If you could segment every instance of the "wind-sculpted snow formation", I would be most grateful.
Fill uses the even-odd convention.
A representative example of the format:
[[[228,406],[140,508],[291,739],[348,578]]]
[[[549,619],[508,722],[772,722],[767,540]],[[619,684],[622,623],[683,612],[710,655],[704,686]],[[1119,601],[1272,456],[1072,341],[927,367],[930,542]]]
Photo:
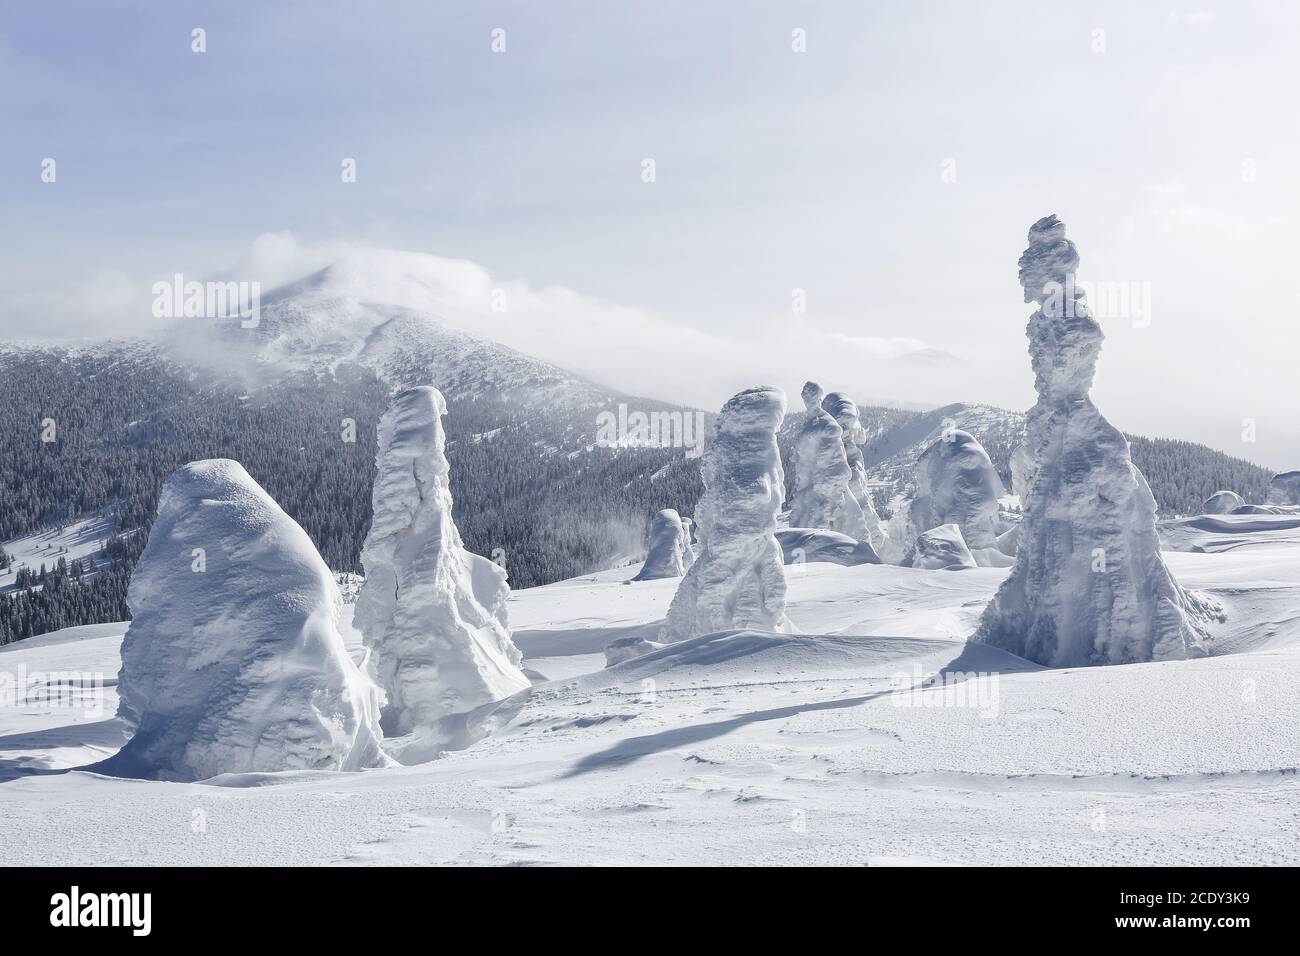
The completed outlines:
[[[1245,505],[1244,499],[1238,494],[1230,490],[1220,490],[1208,498],[1203,505],[1202,513],[1207,515],[1224,514],[1229,514]]]
[[[823,391],[817,383],[807,382],[801,394],[806,406],[805,419],[796,439],[794,450],[795,483],[790,518],[791,527],[818,528],[839,532],[860,541],[870,541],[867,519],[850,483],[855,477],[847,459],[844,432],[838,421],[822,407]],[[861,463],[861,451],[854,445],[858,458]],[[865,482],[864,472],[860,481]]]
[[[434,387],[422,386],[400,392],[383,415],[378,426],[377,473],[373,488],[373,521],[360,556],[366,573],[353,620],[371,653],[371,666],[387,696],[382,725],[391,737],[413,735],[409,744],[422,753],[434,750],[445,731],[443,720],[526,689],[531,684],[520,668],[521,654],[511,640],[506,611],[509,589],[503,568],[466,550],[454,522],[441,418],[447,413],[443,397]],[[389,748],[403,761],[411,757],[400,743]]]
[[[352,770],[389,763],[380,748],[379,691],[348,656],[339,628],[341,597],[332,575],[309,538],[236,461],[220,459],[192,462],[177,470],[164,484],[146,549],[134,571],[128,595],[133,618],[122,644],[118,713],[135,731],[122,751],[99,766],[108,773],[183,781],[200,780],[227,773],[297,770]]]
[[[676,591],[661,632],[660,642],[672,643],[736,627],[778,632],[790,629],[785,614],[785,581],[781,547],[773,535],[784,496],[784,477],[775,434],[787,407],[782,390],[762,385],[740,392],[724,405],[716,421],[714,438],[703,456],[701,475],[705,490],[696,509],[699,547],[697,557]]]
[[[866,439],[866,433],[861,423],[858,408],[851,398],[841,392],[830,392],[822,400],[822,408],[831,415],[840,426],[845,459],[850,471],[848,486],[864,517],[866,538],[844,528],[832,528],[865,541],[878,551],[884,542],[884,528],[873,504],[867,478],[861,446]]]
[[[1213,600],[1181,589],[1163,563],[1155,528],[1156,506],[1144,476],[1132,465],[1127,439],[1098,413],[1089,396],[1104,333],[1088,312],[1084,294],[1074,283],[1079,256],[1058,218],[1050,216],[1037,221],[1029,231],[1029,246],[1018,261],[1025,302],[1039,304],[1026,327],[1038,401],[1028,414],[1026,447],[1032,466],[1014,567],[985,611],[974,638],[1045,665],[1068,666],[1178,659],[1204,654],[1208,620],[1223,613]]]
[[[776,537],[782,548],[784,562],[787,566],[811,563],[830,563],[846,566],[881,563],[880,559],[868,543],[837,532],[823,529],[799,528],[792,527],[776,530]]]
[[[960,527],[952,522],[925,531],[917,539],[915,549],[911,559],[911,567],[930,570],[977,567],[977,563],[963,537]]]
[[[663,509],[656,514],[651,522],[648,533],[648,554],[640,570],[631,580],[640,581],[683,576],[690,562],[687,557],[686,529],[678,512],[673,509]]]
[[[916,473],[917,490],[909,508],[909,522],[914,536],[944,525],[955,524],[959,529],[966,546],[978,555],[980,549],[996,548],[999,534],[1004,530],[999,519],[999,499],[1006,493],[987,452],[972,435],[959,429],[947,429],[919,458]]]
[[[1276,474],[1271,480],[1267,496],[1264,504],[1269,505],[1292,506],[1300,505],[1300,470]]]

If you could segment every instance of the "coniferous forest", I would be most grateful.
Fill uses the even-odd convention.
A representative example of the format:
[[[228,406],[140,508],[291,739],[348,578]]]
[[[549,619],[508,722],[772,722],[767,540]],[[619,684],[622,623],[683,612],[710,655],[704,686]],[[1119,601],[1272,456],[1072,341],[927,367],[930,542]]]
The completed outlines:
[[[330,380],[304,376],[246,392],[130,346],[81,352],[25,351],[0,355],[0,538],[7,541],[106,510],[115,534],[100,553],[82,564],[29,569],[0,600],[0,644],[73,625],[126,619],[129,572],[143,549],[163,482],[178,466],[200,458],[235,457],[309,534],[332,569],[360,573],[359,551],[370,521],[376,424],[392,389],[369,373],[346,365]],[[447,439],[457,524],[469,549],[504,564],[514,588],[535,586],[636,560],[642,553],[645,521],[666,506],[690,515],[701,490],[698,462],[677,449],[592,447],[596,408],[567,406],[540,409],[448,393]],[[1270,474],[1265,469],[1192,442],[1134,437],[1131,452],[1166,515],[1196,513],[1209,493],[1231,487],[1250,501],[1262,501]],[[1009,455],[1023,429],[1021,416],[1010,416],[979,435],[1009,489]],[[890,431],[916,423],[919,413],[864,407],[863,418],[877,443],[887,445]],[[782,449],[790,479],[789,442],[783,433]]]

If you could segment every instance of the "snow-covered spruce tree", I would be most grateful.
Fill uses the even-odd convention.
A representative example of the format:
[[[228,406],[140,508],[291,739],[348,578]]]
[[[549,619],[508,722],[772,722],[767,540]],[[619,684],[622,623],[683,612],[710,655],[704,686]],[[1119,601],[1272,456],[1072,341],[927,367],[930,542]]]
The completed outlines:
[[[793,450],[795,480],[790,518],[790,527],[838,531],[860,541],[870,540],[867,521],[850,485],[852,474],[847,461],[841,425],[822,407],[823,391],[815,382],[806,382],[801,393],[806,409],[804,422],[796,438]]]
[[[1300,471],[1292,471],[1274,475],[1270,482],[1265,504],[1272,506],[1295,506],[1300,505]]]
[[[203,779],[225,773],[303,769],[351,770],[388,763],[380,749],[379,690],[352,662],[339,629],[341,597],[333,577],[308,536],[234,460],[195,461],[178,469],[163,485],[156,519],[129,586],[129,602],[133,618],[122,644],[118,713],[135,731],[121,752],[98,766],[109,773],[183,781]]]
[[[762,386],[744,390],[725,403],[715,423],[715,434],[703,457],[701,473],[705,490],[695,511],[698,524],[698,554],[675,593],[659,638],[663,643],[673,643],[724,630],[746,628],[767,631],[784,631],[790,629],[785,614],[785,581],[782,551],[773,533],[784,496],[784,477],[775,435],[787,408],[784,393],[775,387]]]
[[[1163,563],[1155,527],[1156,505],[1143,475],[1131,463],[1127,439],[1100,414],[1089,397],[1103,335],[1074,279],[1080,257],[1055,215],[1038,220],[1029,230],[1029,245],[1018,263],[1026,302],[1039,304],[1026,327],[1038,401],[1028,413],[1026,449],[1033,464],[1014,567],[986,609],[974,638],[1045,665],[1069,666],[1177,659],[1204,654],[1208,620],[1223,613],[1212,599],[1181,589]]]
[[[1005,492],[988,454],[970,433],[950,427],[919,456],[915,473],[916,493],[909,506],[909,520],[913,538],[942,525],[957,524],[964,541],[979,563],[981,549],[994,548],[1001,529],[998,516],[999,500]]]
[[[631,580],[640,581],[683,576],[688,566],[686,532],[683,521],[676,510],[670,508],[659,511],[651,521],[647,536],[647,556],[640,570]]]
[[[443,720],[527,688],[530,683],[520,668],[521,654],[511,640],[506,612],[509,590],[503,568],[466,550],[454,522],[442,423],[447,406],[437,389],[423,385],[397,394],[378,425],[372,523],[361,553],[365,576],[353,619],[371,653],[371,667],[387,696],[382,723],[389,736],[418,735],[423,750],[436,749]],[[404,742],[394,741],[389,750],[403,760]]]
[[[848,486],[864,517],[866,537],[858,540],[865,540],[878,553],[885,544],[885,531],[871,498],[861,446],[866,439],[866,434],[860,420],[858,408],[851,398],[841,392],[830,392],[822,399],[822,407],[840,424],[845,458],[850,470]],[[853,532],[833,528],[857,537]]]

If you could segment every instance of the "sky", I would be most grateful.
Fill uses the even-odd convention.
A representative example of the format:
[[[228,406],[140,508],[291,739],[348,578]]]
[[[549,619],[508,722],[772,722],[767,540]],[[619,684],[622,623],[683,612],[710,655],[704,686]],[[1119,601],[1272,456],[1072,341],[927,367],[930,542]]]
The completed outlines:
[[[0,27],[0,339],[147,334],[151,284],[174,274],[283,281],[356,249],[404,250],[459,264],[512,291],[509,316],[466,309],[472,329],[626,391],[713,408],[749,384],[779,384],[795,402],[806,378],[870,401],[923,406],[970,400],[1024,410],[1034,401],[1016,266],[1030,223],[1051,212],[1062,217],[1081,254],[1080,280],[1130,294],[1100,317],[1107,336],[1093,398],[1111,421],[1128,432],[1197,440],[1275,468],[1300,468],[1299,290],[1293,280],[1300,138],[1292,100],[1300,84],[1300,4],[774,2],[770,0],[555,2],[34,2],[11,0]],[[355,160],[356,182],[343,182],[343,161]],[[203,29],[206,51],[194,52],[194,29]]]

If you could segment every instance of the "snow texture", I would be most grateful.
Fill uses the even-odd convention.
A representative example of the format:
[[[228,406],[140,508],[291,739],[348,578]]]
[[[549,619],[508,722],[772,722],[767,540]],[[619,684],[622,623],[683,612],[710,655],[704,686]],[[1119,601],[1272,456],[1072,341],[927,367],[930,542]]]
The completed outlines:
[[[452,502],[441,420],[447,409],[440,391],[425,385],[398,394],[379,422],[372,523],[361,554],[366,577],[353,619],[371,653],[371,666],[387,696],[382,725],[391,737],[418,737],[421,753],[436,747],[446,718],[501,699],[530,686],[520,667],[521,655],[511,640],[506,611],[509,594],[505,571],[491,561],[466,551],[452,517]],[[407,760],[400,744],[389,747],[400,759]]]
[[[978,566],[963,537],[960,527],[952,522],[924,531],[917,539],[916,546],[910,565],[917,569],[934,570],[954,568],[972,568]]]
[[[784,476],[775,435],[787,408],[784,393],[776,387],[758,386],[738,393],[724,405],[715,423],[715,434],[704,455],[700,473],[705,489],[696,510],[699,533],[699,553],[674,595],[659,641],[672,643],[731,628],[783,631],[790,627],[785,615],[785,580],[781,548],[774,535],[784,495]]]
[[[1230,490],[1219,490],[1205,501],[1202,510],[1202,514],[1228,514],[1245,505],[1244,499],[1238,494]]]
[[[807,382],[801,390],[806,409],[804,422],[796,438],[793,451],[795,479],[790,519],[791,526],[803,528],[819,528],[839,532],[860,541],[869,541],[870,535],[867,520],[849,481],[855,477],[848,463],[843,429],[833,416],[822,407],[823,391],[815,382]]]
[[[136,732],[124,748],[98,768],[117,775],[188,781],[232,773],[295,770],[353,770],[388,763],[380,748],[379,691],[349,658],[339,627],[341,596],[331,574],[307,535],[235,461],[219,459],[193,462],[177,470],[164,485],[148,544],[132,576],[128,597],[133,619],[122,645],[118,713]]]
[[[1300,505],[1300,471],[1291,471],[1275,475],[1271,480],[1269,490],[1264,504],[1269,505],[1294,506]]]
[[[850,470],[849,488],[864,517],[866,529],[866,537],[855,536],[871,545],[874,550],[880,551],[885,535],[884,527],[874,506],[867,480],[864,460],[861,447],[867,436],[861,423],[857,406],[848,396],[841,392],[831,392],[822,399],[822,407],[834,418],[841,428],[845,458]],[[845,533],[854,533],[842,528],[832,528]]]
[[[692,519],[687,517],[682,517],[681,520],[683,531],[683,557],[685,565],[687,568],[694,563],[696,556],[694,533],[694,523]]]
[[[1013,449],[1010,459],[1010,466],[1012,486],[1012,492],[1022,504],[1028,499],[1029,487],[1034,474],[1034,463],[1030,455],[1030,450],[1027,442],[1023,442]]]
[[[909,522],[914,534],[918,535],[947,524],[957,525],[967,546],[972,549],[995,548],[1001,528],[999,520],[999,499],[1006,493],[987,452],[972,435],[959,429],[950,429],[921,454],[916,473],[917,490],[909,509]]]
[[[1172,577],[1158,549],[1155,502],[1144,477],[1132,464],[1127,439],[1097,411],[1089,396],[1104,333],[1088,312],[1084,295],[1074,284],[1079,255],[1055,215],[1037,221],[1029,231],[1029,246],[1018,261],[1025,301],[1039,304],[1026,326],[1038,400],[1028,414],[1026,446],[1033,464],[1014,567],[983,614],[973,639],[1000,647],[1036,662],[1057,667],[1187,658],[1205,653],[1207,620],[1220,611],[1212,601],[1184,592]]]
[[[652,520],[648,532],[648,551],[646,559],[637,575],[630,580],[640,581],[683,576],[689,564],[686,554],[687,547],[686,534],[682,519],[676,510],[670,508],[659,511]]]

